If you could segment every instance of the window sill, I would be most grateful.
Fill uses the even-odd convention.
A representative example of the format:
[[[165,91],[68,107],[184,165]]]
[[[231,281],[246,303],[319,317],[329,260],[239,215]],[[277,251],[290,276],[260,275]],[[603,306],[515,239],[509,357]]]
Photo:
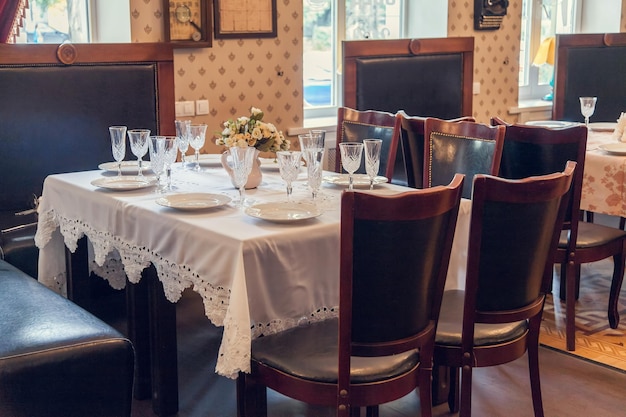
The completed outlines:
[[[305,119],[302,127],[298,127],[288,128],[287,133],[288,136],[295,136],[299,134],[307,133],[311,130],[324,130],[327,132],[336,132],[336,126],[337,122],[336,118],[330,117],[326,117],[324,118],[309,118]]]
[[[552,117],[552,102],[539,99],[531,99],[529,100],[519,100],[517,107],[508,108],[508,114],[517,116],[517,123],[524,123],[533,120],[550,120]]]

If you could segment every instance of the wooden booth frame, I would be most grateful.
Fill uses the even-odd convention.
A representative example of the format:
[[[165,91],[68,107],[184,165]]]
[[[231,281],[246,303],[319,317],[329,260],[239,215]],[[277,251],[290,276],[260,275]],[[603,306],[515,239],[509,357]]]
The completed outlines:
[[[272,38],[277,36],[277,19],[276,0],[214,0],[215,31],[214,35],[216,39],[249,38]]]

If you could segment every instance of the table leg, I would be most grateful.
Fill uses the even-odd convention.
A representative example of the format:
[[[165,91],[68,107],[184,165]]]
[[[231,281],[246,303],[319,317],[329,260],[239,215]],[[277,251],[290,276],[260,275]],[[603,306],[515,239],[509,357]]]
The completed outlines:
[[[88,262],[88,256],[87,239],[84,237],[77,242],[77,249],[73,254],[67,247],[65,250],[67,298],[71,300],[83,308],[89,309],[90,305],[89,269]]]
[[[149,289],[150,339],[153,411],[160,416],[175,415],[178,411],[178,370],[176,328],[176,311],[175,304],[166,299],[163,287],[157,276],[155,266],[151,266],[144,271],[142,280],[147,278]]]
[[[135,284],[127,282],[126,289],[127,333],[129,338],[132,342],[135,350],[135,366],[134,395],[135,399],[140,400],[146,399],[151,397],[151,377],[150,354],[150,343],[149,339],[150,335],[148,308],[148,280],[142,279],[139,283]]]

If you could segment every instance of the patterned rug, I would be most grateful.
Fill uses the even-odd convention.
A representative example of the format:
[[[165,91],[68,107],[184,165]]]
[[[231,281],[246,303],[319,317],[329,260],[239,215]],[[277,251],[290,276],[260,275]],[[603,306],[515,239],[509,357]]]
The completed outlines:
[[[621,321],[617,329],[610,329],[607,314],[608,298],[613,267],[612,258],[598,262],[582,265],[580,295],[576,305],[576,350],[571,352],[567,351],[565,345],[565,303],[559,300],[559,279],[556,273],[553,289],[553,296],[549,296],[545,306],[540,339],[541,344],[547,346],[615,368],[626,371],[626,291],[622,291],[619,307]]]

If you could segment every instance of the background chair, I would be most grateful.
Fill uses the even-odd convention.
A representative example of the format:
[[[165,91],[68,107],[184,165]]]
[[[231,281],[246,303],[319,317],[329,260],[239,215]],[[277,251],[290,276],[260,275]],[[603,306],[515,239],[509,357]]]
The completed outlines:
[[[374,110],[360,111],[341,106],[338,110],[335,171],[340,173],[342,169],[339,145],[342,142],[361,142],[367,138],[381,139],[383,142],[381,150],[379,174],[385,176],[393,183],[406,183],[406,173],[404,173],[404,161],[400,159],[402,155],[397,153],[399,137],[397,133],[399,126],[398,122],[394,114]],[[365,173],[364,157],[362,162],[356,173]]]
[[[427,118],[424,125],[424,168],[423,173],[424,187],[447,184],[453,177],[457,173],[465,174],[468,180],[464,185],[463,198],[471,198],[472,183],[471,179],[477,174],[486,174],[497,175],[499,167],[505,131],[505,126],[494,127],[474,122],[454,122],[431,118]]]
[[[608,311],[609,325],[615,329],[619,323],[618,302],[626,263],[626,231],[597,224],[579,221],[587,134],[587,127],[577,126],[560,129],[552,129],[522,125],[508,125],[506,131],[503,152],[500,167],[500,176],[507,178],[521,178],[532,175],[540,175],[557,171],[568,160],[576,161],[578,165],[574,177],[562,234],[556,253],[554,262],[561,265],[560,296],[566,303],[566,342],[568,350],[575,350],[575,306],[579,285],[581,264],[598,261],[612,256],[614,260],[614,269],[609,299]],[[493,118],[492,123],[504,123],[501,119]]]
[[[395,116],[400,119],[399,140],[399,144],[398,153],[402,153],[402,159],[397,158],[397,164],[400,160],[404,161],[407,180],[405,185],[414,188],[423,188],[424,145],[424,126],[426,117],[418,116],[409,116],[403,111],[399,111]],[[474,117],[460,117],[460,118],[448,120],[452,122],[459,121],[475,121]]]
[[[458,411],[458,375],[461,368],[461,394],[460,417],[471,416],[472,368],[503,364],[515,360],[528,351],[529,368],[534,411],[536,417],[543,415],[538,359],[540,323],[548,284],[545,273],[552,267],[553,254],[557,244],[567,200],[563,197],[569,190],[576,163],[570,162],[562,173],[519,180],[509,180],[478,174],[474,179],[474,183],[465,290],[449,290],[444,293],[435,346],[435,365],[451,366],[449,404],[451,411]]]
[[[342,197],[339,318],[310,324],[253,340],[251,374],[240,373],[238,380],[238,416],[266,414],[265,386],[306,403],[335,406],[338,416],[354,415],[356,408],[367,406],[373,412],[377,405],[403,397],[419,386],[422,417],[431,416],[431,382],[434,336],[459,206],[463,177],[458,174],[449,186],[382,196],[366,192],[345,192]]]

